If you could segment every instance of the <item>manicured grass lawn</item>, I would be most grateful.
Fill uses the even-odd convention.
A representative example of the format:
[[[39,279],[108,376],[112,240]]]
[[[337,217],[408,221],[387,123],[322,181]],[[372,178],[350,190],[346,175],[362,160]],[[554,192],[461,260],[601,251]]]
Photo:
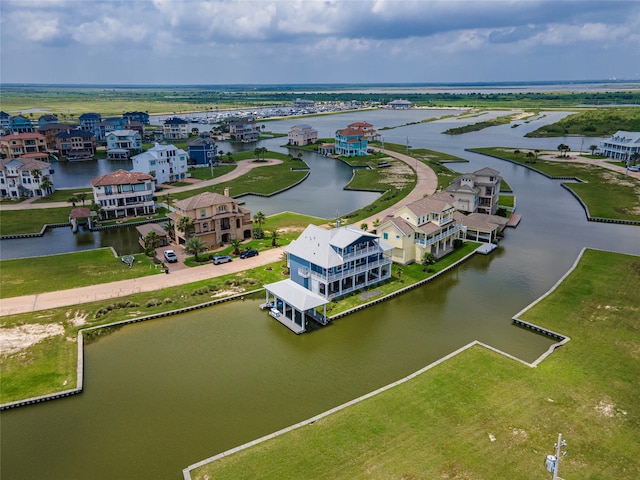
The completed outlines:
[[[640,221],[640,214],[638,207],[640,196],[640,182],[632,177],[594,165],[565,162],[557,162],[542,160],[538,160],[533,163],[527,163],[526,152],[522,150],[518,153],[514,153],[515,150],[501,147],[471,149],[471,151],[495,156],[528,166],[553,177],[577,177],[586,183],[567,182],[565,185],[577,194],[587,206],[592,217],[596,217]]]
[[[208,180],[219,177],[234,170],[238,166],[234,164],[222,164],[214,166],[213,171],[214,174],[212,178],[211,173],[211,167],[202,167],[190,168],[189,172],[192,178],[203,180]]]
[[[227,186],[230,190],[230,194],[235,197],[239,195],[250,193],[271,194],[288,187],[303,179],[307,173],[306,171],[292,170],[292,168],[302,168],[308,166],[299,160],[293,160],[286,155],[274,152],[269,152],[264,156],[283,160],[282,164],[268,166],[255,169],[245,175],[231,181],[203,188],[173,194],[175,199],[184,199],[208,191],[222,193]],[[249,159],[256,159],[253,151],[233,153],[234,161]]]
[[[498,205],[501,207],[514,207],[515,203],[515,197],[512,195],[501,195],[498,201]]]
[[[151,292],[145,292],[120,298],[16,315],[0,317],[0,328],[9,328],[26,324],[58,324],[64,326],[65,334],[52,337],[16,354],[4,358],[2,364],[3,386],[0,390],[0,404],[55,392],[76,386],[77,345],[74,340],[79,329],[112,323],[128,319],[186,307],[203,303],[224,296],[256,290],[267,284],[287,278],[284,260],[241,272]],[[383,286],[385,293],[407,287],[415,279],[426,278],[422,265],[403,267],[403,282],[389,282]],[[356,295],[343,300],[344,304],[333,302],[333,314],[345,310],[358,303],[362,303]],[[432,267],[434,273],[450,264],[453,256],[463,252],[463,248]],[[82,318],[85,324],[73,323],[74,318]],[[108,331],[98,330],[96,335],[108,334]]]
[[[143,254],[137,254],[132,269],[127,266],[119,257],[114,257],[112,250],[107,248],[99,249],[40,257],[36,259],[16,259],[0,261],[0,268],[2,272],[2,287],[0,291],[0,298],[5,298],[24,295],[41,293],[115,281],[150,275],[161,272],[154,268],[150,259]]]
[[[91,188],[79,188],[77,189],[64,189],[56,190],[50,195],[37,199],[32,203],[35,203],[67,202],[70,197],[77,196],[81,193],[86,193],[85,206],[89,206],[93,198],[93,194]],[[77,206],[82,206],[82,200],[76,202]],[[71,203],[69,203],[69,207],[71,207]]]
[[[640,479],[640,382],[640,365],[637,354],[640,343],[640,313],[636,299],[640,283],[640,262],[637,257],[588,250],[577,268],[554,293],[525,314],[525,319],[570,336],[572,340],[534,370],[482,347],[475,347],[435,367],[412,380],[309,425],[232,455],[192,472],[193,479],[214,478],[218,480],[243,478],[260,479],[303,478],[326,479],[530,479],[551,477],[544,469],[544,457],[551,453],[559,432],[568,443],[569,456],[561,459],[560,474],[565,479]]]
[[[70,204],[69,207],[50,208],[44,209],[16,210],[9,211],[7,210],[0,211],[0,234],[5,235],[29,233],[38,233],[45,224],[66,223],[69,221],[69,215],[72,208]]]

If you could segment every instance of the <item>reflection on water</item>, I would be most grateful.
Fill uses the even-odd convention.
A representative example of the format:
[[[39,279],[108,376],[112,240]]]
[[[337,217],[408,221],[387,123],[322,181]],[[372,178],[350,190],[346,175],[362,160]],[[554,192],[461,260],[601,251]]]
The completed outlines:
[[[517,229],[508,229],[499,249],[487,256],[479,255],[425,286],[342,319],[312,334],[297,336],[257,308],[262,298],[230,303],[166,319],[126,327],[86,347],[85,391],[80,395],[2,413],[2,478],[21,479],[44,478],[52,479],[179,478],[181,469],[188,465],[311,416],[409,374],[475,339],[530,361],[548,348],[549,339],[511,325],[511,317],[549,289],[571,266],[583,246],[640,255],[637,227],[589,223],[577,201],[557,183],[515,165],[464,151],[465,146],[485,137],[477,133],[452,137],[439,134],[443,126],[434,122],[388,130],[400,140],[410,135],[411,144],[462,155],[470,163],[455,165],[468,172],[487,166],[500,171],[517,195],[518,212],[524,216]],[[520,137],[509,127],[498,140],[488,131],[486,141],[498,145],[524,144],[531,141]],[[369,117],[362,113],[322,118],[322,122],[334,121],[332,129]],[[559,144],[563,139],[535,139],[528,144]],[[315,118],[307,121],[315,127]]]

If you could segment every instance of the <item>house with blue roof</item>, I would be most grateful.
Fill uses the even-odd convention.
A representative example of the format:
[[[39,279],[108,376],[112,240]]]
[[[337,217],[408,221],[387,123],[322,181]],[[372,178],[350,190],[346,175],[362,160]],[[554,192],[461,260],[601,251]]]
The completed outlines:
[[[315,225],[309,225],[299,237],[286,247],[290,277],[285,280],[266,285],[266,305],[270,305],[270,315],[296,333],[301,333],[306,330],[307,320],[312,319],[323,324],[327,323],[326,306],[330,301],[375,285],[391,278],[392,260],[391,256],[392,248],[377,235],[349,226],[329,230]],[[323,307],[323,314],[318,312],[318,307]]]
[[[34,126],[30,120],[26,117],[22,115],[18,115],[10,117],[9,125],[10,133],[31,133],[35,132]]]
[[[101,120],[101,114],[92,112],[88,113],[81,114],[78,118],[80,129],[89,132],[93,132],[96,126]]]
[[[189,159],[191,164],[196,165],[203,165],[207,166],[213,163],[217,154],[217,147],[211,136],[207,133],[202,133],[198,137],[187,142]]]

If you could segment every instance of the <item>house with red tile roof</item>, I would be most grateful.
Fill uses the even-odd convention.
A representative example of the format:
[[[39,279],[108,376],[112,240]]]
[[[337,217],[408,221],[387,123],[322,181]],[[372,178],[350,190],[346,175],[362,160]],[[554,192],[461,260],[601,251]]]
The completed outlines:
[[[155,182],[151,175],[140,172],[131,172],[121,169],[112,173],[106,174],[91,180],[95,203],[100,205],[102,211],[101,216],[106,219],[155,214],[155,204],[154,200]]]

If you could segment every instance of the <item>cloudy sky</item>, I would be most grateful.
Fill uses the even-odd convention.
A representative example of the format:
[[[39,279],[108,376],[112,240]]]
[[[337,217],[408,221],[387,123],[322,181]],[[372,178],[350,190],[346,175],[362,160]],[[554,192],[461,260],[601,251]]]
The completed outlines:
[[[474,82],[605,79],[611,78],[640,80],[640,1],[514,0],[443,0],[328,0],[324,1],[306,0],[209,0],[0,0],[0,82],[5,83],[162,84],[390,83]]]

